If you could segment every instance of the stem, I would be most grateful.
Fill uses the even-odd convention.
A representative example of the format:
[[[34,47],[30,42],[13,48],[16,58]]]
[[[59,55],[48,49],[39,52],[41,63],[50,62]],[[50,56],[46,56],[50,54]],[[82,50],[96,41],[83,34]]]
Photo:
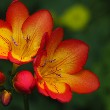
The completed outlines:
[[[26,94],[24,94],[24,110],[29,110],[29,106],[28,95]]]
[[[16,70],[17,69],[19,65],[18,65],[14,63],[13,62],[12,74],[11,72],[12,75],[15,74]]]

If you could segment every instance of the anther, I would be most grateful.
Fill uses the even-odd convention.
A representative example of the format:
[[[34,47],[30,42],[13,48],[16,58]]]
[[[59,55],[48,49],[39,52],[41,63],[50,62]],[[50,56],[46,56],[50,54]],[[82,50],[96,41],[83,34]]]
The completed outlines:
[[[53,59],[53,60],[48,61],[51,63],[55,61],[57,59]]]
[[[58,74],[56,73],[57,76],[61,77],[61,74]]]
[[[27,44],[30,40],[30,36],[28,34],[26,38],[24,36],[22,37],[26,40]]]
[[[17,47],[18,45],[17,43],[12,36],[11,37],[11,38],[13,42]]]
[[[56,71],[61,71],[61,69],[58,69],[56,66]]]

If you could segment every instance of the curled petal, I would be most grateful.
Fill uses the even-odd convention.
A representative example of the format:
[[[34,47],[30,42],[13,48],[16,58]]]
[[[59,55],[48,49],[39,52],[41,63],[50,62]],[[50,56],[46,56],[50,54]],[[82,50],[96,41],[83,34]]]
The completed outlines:
[[[50,60],[55,51],[60,42],[62,41],[63,37],[63,29],[62,28],[58,28],[56,29],[52,32],[52,33],[50,38],[47,44],[46,51],[47,49],[47,54],[48,60],[50,57]]]
[[[36,87],[37,87],[39,92],[44,95],[47,96],[48,96],[48,94],[44,87],[44,80],[43,82],[42,77],[39,72],[37,68],[35,66],[34,69],[35,71],[36,75],[35,73],[36,79]]]
[[[46,81],[45,86],[45,88],[47,92],[51,98],[56,99],[63,103],[68,102],[70,101],[72,97],[72,93],[69,86],[67,84],[63,83],[54,83],[56,84],[52,83],[47,83]]]
[[[36,85],[37,86],[39,93],[40,93],[46,96],[49,96],[46,90],[45,91],[44,82],[38,82],[37,80]]]

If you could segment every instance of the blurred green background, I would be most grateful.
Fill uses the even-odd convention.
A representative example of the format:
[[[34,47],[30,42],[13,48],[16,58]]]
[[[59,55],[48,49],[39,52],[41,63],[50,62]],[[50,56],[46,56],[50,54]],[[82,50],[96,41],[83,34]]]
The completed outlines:
[[[87,63],[85,66],[86,69],[89,69],[98,75],[101,85],[98,91],[94,92],[94,93],[82,95],[74,93],[73,92],[73,97],[71,101],[69,103],[63,104],[48,97],[43,96],[36,91],[35,89],[31,95],[29,95],[30,103],[30,110],[110,110],[110,8],[109,1],[107,0],[27,0],[20,0],[28,7],[30,14],[31,14],[35,12],[40,9],[47,9],[52,13],[54,20],[54,28],[59,27],[63,27],[65,35],[64,34],[64,39],[74,38],[83,40],[84,41],[90,46],[89,55]],[[6,107],[2,106],[0,102],[0,110],[23,110],[23,104],[22,95],[18,93],[14,93],[13,95],[13,99],[10,105]],[[12,65],[9,61],[1,60],[0,63],[0,71],[4,72],[7,76],[7,77],[11,77],[9,73],[12,67]],[[0,7],[0,17],[1,19],[5,19],[5,15],[7,8],[11,2],[11,0],[1,0]],[[19,67],[18,70],[27,69],[33,71],[32,66],[32,64],[27,64],[22,67]],[[9,82],[5,85],[9,88]]]

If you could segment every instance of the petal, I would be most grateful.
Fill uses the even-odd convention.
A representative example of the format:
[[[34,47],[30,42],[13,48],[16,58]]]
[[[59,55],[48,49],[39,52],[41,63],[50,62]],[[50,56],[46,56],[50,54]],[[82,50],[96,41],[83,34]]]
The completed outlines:
[[[62,41],[63,37],[63,29],[62,28],[58,28],[54,30],[48,43],[46,48],[47,52],[47,57],[50,58],[51,58],[53,54],[55,51],[55,50],[61,41]]]
[[[31,56],[36,55],[37,52],[40,47],[41,42],[42,38],[46,32],[47,32],[50,36],[53,25],[53,22],[51,14],[46,10],[41,10],[37,12],[29,17],[24,23],[22,28],[23,36],[27,37],[28,36],[29,36],[29,40],[30,40],[29,44],[28,48],[29,47],[27,50],[28,53],[25,53]]]
[[[45,86],[45,88],[51,98],[56,99],[63,103],[65,102],[69,102],[70,101],[72,97],[72,93],[69,86],[67,84],[63,83],[54,83],[56,84],[52,83],[47,83],[46,81]]]
[[[13,35],[12,36],[15,41],[19,44],[20,43],[22,38],[21,29],[23,23],[27,18],[29,15],[28,16],[28,11],[24,4],[22,4],[22,3],[18,1],[16,1],[12,2],[12,3],[9,7],[6,14],[6,20],[11,24],[13,32]]]
[[[16,64],[20,65],[28,63],[32,61],[34,60],[32,59],[27,59],[29,60],[25,59],[27,60],[23,60],[19,59],[22,58],[18,56],[17,58],[13,58],[17,56],[14,54],[13,56],[11,52],[8,52],[8,58],[10,61],[15,63]]]
[[[34,67],[34,70],[36,74],[35,77],[36,75],[36,87],[37,87],[39,92],[44,95],[47,96],[48,96],[48,94],[45,89],[44,86],[44,81],[42,79],[42,75],[41,77],[40,73],[36,67]]]
[[[33,62],[34,66],[34,68],[35,68],[42,65],[42,62],[44,62],[46,58],[46,51],[43,51],[43,50],[38,54],[37,55]]]
[[[42,83],[37,81],[36,84],[37,87],[39,92],[40,93],[46,96],[49,96],[47,92],[44,87],[44,82],[42,82]]]
[[[47,42],[49,38],[47,31],[43,36],[40,44],[40,48],[38,50],[37,54],[38,54],[43,51],[44,51],[47,44]]]
[[[53,25],[53,20],[51,15],[49,11],[45,10],[41,10],[35,13],[29,17],[28,18],[24,23],[22,29],[22,30],[25,36],[26,35],[27,36],[28,34],[31,38],[32,35],[32,37],[37,35],[37,38],[42,37],[45,32],[49,32],[48,33],[50,36]]]
[[[66,73],[73,74],[80,71],[86,62],[88,54],[88,46],[83,42],[79,40],[75,40],[71,39],[73,40],[66,40],[60,43],[60,44],[56,50],[54,54],[53,58],[55,61],[55,63],[51,65],[53,65],[53,67],[56,67],[59,71],[59,68],[62,72]]]
[[[79,93],[90,93],[98,89],[100,85],[100,83],[97,76],[93,73],[88,70],[82,70],[82,71],[76,74],[72,75],[68,77],[67,76],[66,84],[67,82],[70,86],[72,90],[73,91]]]
[[[2,20],[0,20],[0,58],[5,59],[7,59],[8,53],[11,49],[11,41],[10,43],[11,39],[11,36],[12,34],[10,25],[6,22]]]

